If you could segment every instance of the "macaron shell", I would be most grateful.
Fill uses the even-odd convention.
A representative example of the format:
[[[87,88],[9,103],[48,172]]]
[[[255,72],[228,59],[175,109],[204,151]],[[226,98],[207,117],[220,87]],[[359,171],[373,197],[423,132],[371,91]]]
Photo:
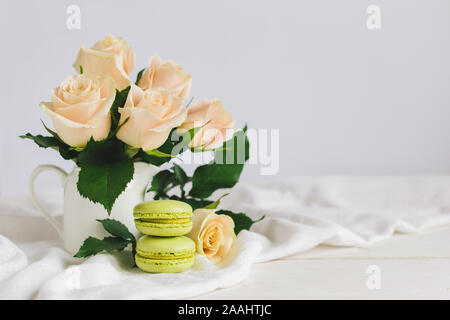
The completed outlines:
[[[191,267],[194,263],[195,245],[194,241],[187,237],[182,236],[166,238],[150,236],[147,235],[140,238],[137,242],[135,260],[137,266],[142,270],[146,272],[159,273],[174,273],[181,272]]]
[[[139,204],[134,207],[133,214],[135,218],[167,219],[171,219],[186,218],[192,217],[193,212],[192,207],[188,204],[184,202],[173,200],[154,200],[145,202]]]
[[[150,236],[146,235],[141,237],[137,242],[136,250],[138,254],[144,257],[153,257],[157,256],[166,257],[171,257],[175,258],[178,256],[184,256],[190,254],[194,255],[195,249],[195,244],[193,240],[187,237],[183,236],[171,237],[167,238]]]
[[[180,224],[166,223],[156,223],[145,221],[135,220],[135,224],[137,229],[142,233],[147,235],[165,237],[181,236],[186,234],[190,232],[193,225],[191,220],[187,223]]]
[[[188,269],[193,266],[194,260],[194,255],[188,258],[169,260],[165,260],[151,259],[143,257],[136,253],[135,258],[136,265],[143,271],[153,273],[176,273],[184,271]]]

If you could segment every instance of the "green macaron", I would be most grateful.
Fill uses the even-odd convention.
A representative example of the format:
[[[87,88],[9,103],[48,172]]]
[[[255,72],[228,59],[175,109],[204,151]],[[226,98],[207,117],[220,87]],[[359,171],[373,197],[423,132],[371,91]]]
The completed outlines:
[[[135,206],[133,213],[135,220],[136,228],[142,233],[148,235],[164,237],[180,236],[189,233],[192,228],[192,223],[191,218],[193,213],[190,205],[184,202],[173,200],[154,200],[141,203]]]
[[[184,236],[172,237],[157,237],[145,235],[138,240],[137,243],[135,259],[136,265],[142,270],[146,272],[159,273],[174,273],[181,272],[189,268],[193,265],[194,261],[195,245],[194,241],[189,238]]]

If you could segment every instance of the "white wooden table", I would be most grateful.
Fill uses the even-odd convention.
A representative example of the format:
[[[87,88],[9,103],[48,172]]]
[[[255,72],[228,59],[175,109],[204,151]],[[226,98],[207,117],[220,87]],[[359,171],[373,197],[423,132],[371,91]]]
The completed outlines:
[[[304,253],[265,263],[253,265],[250,275],[245,281],[235,287],[223,289],[197,297],[197,299],[450,299],[450,224],[449,226],[430,229],[422,233],[413,235],[397,234],[389,240],[381,242],[367,249],[320,246]]]

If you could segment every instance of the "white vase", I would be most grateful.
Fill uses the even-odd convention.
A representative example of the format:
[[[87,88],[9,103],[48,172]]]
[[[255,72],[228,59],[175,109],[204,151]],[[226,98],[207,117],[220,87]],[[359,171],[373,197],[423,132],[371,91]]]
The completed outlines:
[[[47,220],[57,231],[63,240],[65,249],[72,254],[77,252],[86,238],[90,236],[102,239],[110,234],[105,231],[100,223],[95,219],[104,219],[109,218],[121,221],[135,236],[138,234],[134,224],[133,213],[134,206],[144,200],[146,188],[152,178],[160,169],[153,165],[141,162],[134,163],[134,176],[125,189],[116,200],[109,216],[104,207],[100,204],[94,203],[80,195],[76,186],[80,169],[79,167],[75,167],[69,174],[59,167],[51,165],[41,165],[34,170],[30,178],[30,190],[33,201],[39,210]],[[63,223],[62,227],[57,220],[48,213],[39,201],[36,195],[34,186],[36,178],[41,172],[47,170],[51,170],[56,172],[60,175],[64,189],[64,200]]]

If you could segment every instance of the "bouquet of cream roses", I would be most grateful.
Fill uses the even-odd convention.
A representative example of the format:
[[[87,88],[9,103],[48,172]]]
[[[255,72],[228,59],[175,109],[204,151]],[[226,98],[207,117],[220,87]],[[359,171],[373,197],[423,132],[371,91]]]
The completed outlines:
[[[54,131],[43,124],[50,136],[26,134],[20,137],[33,140],[39,147],[55,149],[64,159],[74,161],[80,169],[77,188],[81,195],[95,203],[99,203],[110,213],[116,200],[132,179],[134,172],[134,162],[146,162],[157,166],[168,165],[154,176],[148,191],[154,193],[154,199],[173,199],[187,202],[195,209],[199,209],[194,215],[198,231],[198,252],[202,253],[202,229],[208,222],[218,220],[217,225],[226,227],[232,225],[236,234],[243,229],[249,229],[254,222],[245,214],[222,210],[215,211],[220,201],[207,199],[218,189],[233,187],[238,181],[244,165],[249,156],[249,145],[245,128],[235,131],[235,120],[219,100],[202,99],[189,106],[192,101],[184,104],[190,93],[192,82],[191,75],[173,61],[163,59],[157,55],[150,57],[148,67],[140,71],[134,84],[129,78],[135,63],[135,53],[124,39],[107,36],[105,40],[99,41],[91,48],[81,47],[73,65],[77,73],[69,76],[57,87],[52,90],[51,101],[40,104],[45,113],[50,116],[54,127]],[[212,152],[215,158],[209,163],[198,166],[191,177],[178,165],[170,161],[185,151],[198,152]],[[77,256],[86,256],[109,249],[100,246],[96,249],[87,250]],[[101,223],[111,223],[111,218]],[[180,188],[177,193],[172,188]]]

